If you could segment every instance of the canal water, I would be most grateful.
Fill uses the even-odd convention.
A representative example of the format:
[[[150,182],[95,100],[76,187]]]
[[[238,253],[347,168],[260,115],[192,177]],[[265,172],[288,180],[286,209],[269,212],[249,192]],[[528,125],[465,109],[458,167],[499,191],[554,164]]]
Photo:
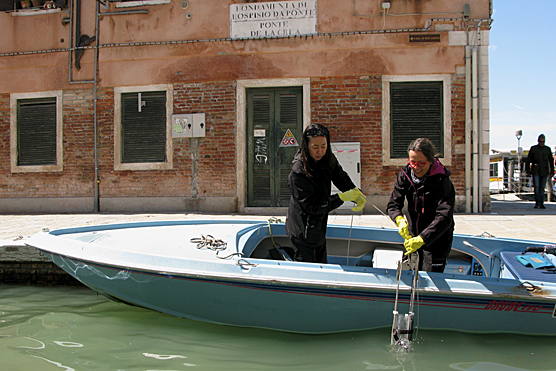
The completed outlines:
[[[203,323],[174,317],[149,310],[110,301],[87,288],[71,287],[0,286],[0,371],[119,370],[368,370],[479,370],[483,371],[556,370],[556,336],[531,336],[500,334],[473,334],[445,331],[419,331],[409,351],[390,346],[390,329],[323,335],[304,335]]]

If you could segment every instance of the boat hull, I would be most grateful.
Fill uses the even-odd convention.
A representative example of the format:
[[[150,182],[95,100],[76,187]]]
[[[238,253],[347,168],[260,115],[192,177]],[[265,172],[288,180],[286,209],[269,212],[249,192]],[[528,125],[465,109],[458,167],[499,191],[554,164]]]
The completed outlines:
[[[300,280],[265,278],[263,265],[244,267],[243,277],[220,276],[217,271],[201,273],[168,272],[108,265],[72,258],[43,251],[54,263],[97,292],[122,301],[179,317],[230,325],[254,327],[301,333],[327,333],[362,330],[392,326],[395,295],[396,271],[377,268],[353,273],[370,277],[368,282],[319,280],[316,274],[313,280],[306,271]],[[555,301],[553,296],[545,294],[531,295],[517,280],[483,279],[481,286],[491,285],[490,291],[442,289],[443,281],[450,277],[431,277],[422,272],[421,280],[426,283],[418,292],[416,325],[420,328],[445,329],[478,332],[505,332],[556,335]],[[408,313],[410,272],[404,272],[398,310],[402,313]]]

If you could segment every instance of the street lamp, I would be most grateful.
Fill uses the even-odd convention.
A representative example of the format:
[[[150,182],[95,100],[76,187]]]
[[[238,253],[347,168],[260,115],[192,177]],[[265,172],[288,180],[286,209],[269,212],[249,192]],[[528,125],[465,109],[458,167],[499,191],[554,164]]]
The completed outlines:
[[[519,176],[518,190],[518,194],[520,194],[522,183],[522,174],[521,159],[522,149],[520,145],[520,140],[522,136],[523,135],[522,130],[517,130],[515,134],[518,141],[518,146],[517,150],[518,158],[518,165],[519,173],[518,178]]]

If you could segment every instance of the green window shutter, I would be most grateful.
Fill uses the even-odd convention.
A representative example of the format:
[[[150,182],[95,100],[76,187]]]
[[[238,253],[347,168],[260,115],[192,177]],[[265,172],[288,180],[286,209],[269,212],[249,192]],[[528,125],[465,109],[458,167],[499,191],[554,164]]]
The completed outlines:
[[[56,154],[56,97],[46,98],[18,100],[17,109],[17,137],[18,157],[17,162],[19,166],[29,166],[56,165],[57,161]]]
[[[442,158],[444,151],[443,140],[444,136],[443,109],[443,82],[402,82],[400,83],[390,83],[391,142],[391,158],[407,158],[407,148],[414,139],[424,137],[432,141]]]
[[[278,108],[280,127],[280,135],[282,138],[289,129],[297,140],[301,140],[302,118],[302,88],[292,88],[285,91],[279,92],[279,110]],[[291,171],[293,158],[300,147],[302,143],[298,143],[299,146],[293,147],[281,147],[280,150],[279,168],[280,166],[279,185],[279,193],[280,197],[279,202],[279,206],[285,207],[289,205],[291,194],[288,184],[288,176]]]
[[[301,138],[302,126],[302,89],[298,87],[286,87],[284,88],[253,88],[247,90],[247,114],[248,168],[248,206],[261,207],[275,207],[288,206],[290,197],[290,191],[287,183],[287,179],[292,167],[292,159],[300,146],[280,146],[288,131],[298,140]],[[255,131],[260,132],[255,137]]]
[[[272,181],[271,176],[271,149],[273,137],[270,131],[273,121],[271,109],[271,94],[267,91],[257,91],[257,94],[251,93],[252,111],[252,128],[264,129],[266,134],[264,137],[254,137],[254,161],[252,165],[252,180],[250,196],[252,206],[270,206],[272,194],[271,193],[272,188],[271,185]]]
[[[166,162],[166,157],[167,125],[166,114],[166,91],[156,91],[154,92],[128,93],[123,93],[121,97],[122,103],[121,133],[122,153],[122,163]]]

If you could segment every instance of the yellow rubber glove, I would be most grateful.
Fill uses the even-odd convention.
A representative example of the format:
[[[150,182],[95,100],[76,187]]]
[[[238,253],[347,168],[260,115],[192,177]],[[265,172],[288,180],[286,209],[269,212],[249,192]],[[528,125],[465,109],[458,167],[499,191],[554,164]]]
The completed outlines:
[[[356,202],[358,198],[358,197],[362,195],[362,192],[357,188],[355,188],[348,191],[341,193],[338,194],[340,199],[343,201],[349,201]]]
[[[356,202],[356,206],[352,208],[352,211],[361,211],[364,207],[367,201],[366,200],[366,196],[363,194],[361,194],[357,199],[355,202]]]
[[[409,239],[404,242],[404,246],[407,252],[403,255],[408,255],[415,252],[421,247],[425,244],[421,236],[417,236]]]
[[[399,229],[399,234],[406,240],[410,239],[411,237],[410,233],[409,233],[407,221],[404,216],[400,215],[396,217],[395,222]]]

